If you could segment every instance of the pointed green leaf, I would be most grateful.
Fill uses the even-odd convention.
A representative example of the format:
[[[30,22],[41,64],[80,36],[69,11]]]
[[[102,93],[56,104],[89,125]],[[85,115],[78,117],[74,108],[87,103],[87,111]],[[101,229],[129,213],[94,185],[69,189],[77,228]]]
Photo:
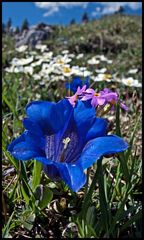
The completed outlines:
[[[40,201],[39,202],[38,206],[42,209],[45,208],[52,199],[53,198],[53,194],[52,192],[46,184],[46,186],[40,185],[38,185],[35,190],[34,193],[36,200]]]

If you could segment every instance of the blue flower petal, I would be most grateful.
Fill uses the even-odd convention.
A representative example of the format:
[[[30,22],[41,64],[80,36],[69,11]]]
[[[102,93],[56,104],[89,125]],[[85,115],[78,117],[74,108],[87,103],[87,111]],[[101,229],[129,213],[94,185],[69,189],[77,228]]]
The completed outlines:
[[[82,88],[82,86],[86,85],[87,89],[89,86],[89,77],[88,77],[83,80],[81,80],[81,78],[77,76],[73,78],[72,82],[68,83],[65,84],[66,89],[70,89],[74,94],[76,92],[78,87]]]
[[[88,131],[86,135],[86,142],[88,142],[88,141],[93,139],[94,138],[100,137],[106,135],[107,131],[108,121],[106,119],[102,118],[95,118],[94,122]]]
[[[13,151],[11,153],[16,159],[21,160],[29,160],[34,158],[40,154],[36,151],[38,150],[31,149],[29,148],[29,144],[28,144],[25,142],[21,142],[14,146]]]
[[[65,87],[68,91],[70,88],[70,83],[66,83],[65,86]]]
[[[76,165],[69,164],[63,163],[56,163],[58,166],[60,174],[61,177],[68,186],[75,192],[76,192],[84,185],[86,181],[86,177],[82,169]]]
[[[68,100],[64,99],[65,100],[62,100],[57,103],[53,103],[45,101],[38,101],[32,102],[27,106],[26,111],[27,114],[30,119],[38,124],[42,130],[44,134],[48,135],[51,134],[58,132],[64,125],[64,124],[70,113],[73,109],[71,105]]]
[[[38,135],[30,132],[29,130],[25,136],[25,143],[26,141],[28,145],[29,143],[29,148],[32,149],[37,149],[39,151],[45,151],[46,140],[45,136]]]
[[[74,120],[73,111],[72,113],[69,117],[69,118],[65,124],[64,128],[56,134],[55,135],[55,146],[57,159],[55,160],[59,162],[61,158],[61,155],[64,149],[64,145],[63,140],[67,138],[70,138],[70,142],[68,143],[68,147],[65,149],[64,160],[65,161],[68,163],[74,162],[80,154],[84,145],[80,138],[79,138],[77,130],[77,127]]]
[[[48,176],[49,177],[54,180],[58,180],[62,179],[72,190],[76,192],[84,185],[86,181],[86,177],[83,171],[79,166],[70,164],[55,162],[47,159],[43,157],[36,157],[35,159],[43,163],[44,165],[44,170],[45,172]]]
[[[58,167],[55,162],[48,159],[44,157],[37,157],[34,159],[43,163],[43,165],[44,171],[47,176],[51,179],[55,181],[60,180],[61,178],[60,176]]]
[[[8,150],[16,159],[21,160],[27,160],[35,158],[37,156],[44,156],[45,154],[44,149],[42,149],[44,141],[43,139],[39,138],[35,138],[35,136],[34,136],[27,131],[25,131],[22,135],[15,140],[8,146]]]
[[[43,135],[42,131],[39,125],[35,122],[28,118],[24,118],[23,120],[23,124],[25,128],[25,129],[30,130],[28,131],[34,134],[39,136],[43,136]]]
[[[43,165],[45,174],[51,179],[55,181],[61,180],[61,177],[59,171],[59,166],[55,161],[51,161],[51,160],[44,157],[37,157],[34,159],[43,163]]]
[[[74,94],[77,90],[78,86],[81,88],[82,86],[82,79],[81,81],[80,77],[74,77],[72,82],[70,84],[70,90],[73,91]]]
[[[79,135],[83,140],[85,143],[86,138],[86,134],[89,129],[90,129],[92,125],[95,120],[96,116],[95,115],[95,108],[94,108],[87,103],[88,102],[83,102],[78,100],[76,105],[74,109],[74,118],[77,128]]]
[[[54,163],[54,161],[52,161],[46,158],[47,157],[38,156],[34,158],[36,159],[35,160],[42,162],[43,164],[52,166]]]
[[[47,176],[54,181],[57,181],[61,179],[58,168],[53,164],[47,164],[49,165],[44,164],[44,171]]]
[[[108,135],[104,137],[99,137],[88,142],[83,150],[83,151],[80,157],[77,162],[78,165],[83,168],[83,170],[87,169],[89,167],[101,157],[101,156],[109,154],[112,154],[124,151],[128,148],[128,144],[121,138],[115,135]]]
[[[90,77],[86,77],[84,81],[83,80],[83,85],[86,85],[87,89],[90,85]]]
[[[22,133],[19,137],[14,140],[9,144],[7,149],[8,151],[8,152],[12,153],[13,149],[15,145],[21,142],[24,142],[25,140],[25,136],[27,133],[27,131],[26,131]]]

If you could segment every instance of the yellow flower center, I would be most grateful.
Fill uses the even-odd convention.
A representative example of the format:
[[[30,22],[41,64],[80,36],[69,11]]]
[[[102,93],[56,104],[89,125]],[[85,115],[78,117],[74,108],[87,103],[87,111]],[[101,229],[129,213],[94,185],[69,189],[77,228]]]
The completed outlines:
[[[76,103],[78,99],[78,95],[76,94],[74,102]]]
[[[64,67],[63,69],[64,73],[70,73],[71,71],[72,70],[68,67]]]
[[[98,93],[94,93],[94,96],[100,96],[100,94]]]
[[[127,84],[130,85],[132,84],[132,80],[131,79],[127,79]]]
[[[64,64],[64,61],[62,59],[58,59],[57,62],[59,64]]]
[[[104,74],[104,80],[110,79],[112,76],[111,74]]]

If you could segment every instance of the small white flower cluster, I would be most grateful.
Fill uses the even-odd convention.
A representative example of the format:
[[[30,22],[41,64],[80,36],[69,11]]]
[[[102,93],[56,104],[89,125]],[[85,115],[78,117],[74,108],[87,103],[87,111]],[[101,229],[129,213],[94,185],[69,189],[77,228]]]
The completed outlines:
[[[90,59],[87,60],[87,66],[80,66],[72,63],[77,61],[81,61],[85,57],[83,53],[77,54],[79,55],[72,54],[67,50],[62,51],[60,55],[54,56],[53,52],[48,50],[47,45],[37,44],[34,50],[30,51],[26,45],[16,48],[17,54],[25,54],[25,58],[13,58],[10,63],[10,67],[5,68],[5,72],[12,73],[24,73],[31,76],[34,80],[41,81],[41,80],[46,82],[48,81],[52,82],[59,81],[67,81],[69,77],[77,76],[85,78],[86,77],[90,77],[91,80],[95,82],[103,82],[101,81],[110,82],[116,82],[131,87],[140,87],[143,85],[137,80],[130,76],[126,78],[122,77],[123,78],[118,78],[114,75],[110,74],[106,66],[100,67],[103,63],[111,65],[113,61],[109,59],[103,55],[98,55],[94,56]],[[129,75],[133,74],[133,75],[137,73],[138,69],[130,69],[128,72]]]

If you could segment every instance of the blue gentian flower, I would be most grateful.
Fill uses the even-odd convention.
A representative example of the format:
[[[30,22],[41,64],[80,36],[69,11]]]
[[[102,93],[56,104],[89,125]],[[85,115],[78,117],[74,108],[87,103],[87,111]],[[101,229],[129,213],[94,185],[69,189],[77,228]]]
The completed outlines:
[[[74,77],[72,81],[73,82],[67,83],[65,85],[66,89],[70,89],[74,94],[76,92],[78,87],[82,88],[85,84],[87,89],[88,88],[90,84],[89,81],[90,81],[89,77],[88,77],[83,80],[82,81],[80,77]]]
[[[15,140],[8,146],[8,150],[16,159],[25,161],[26,160],[35,159],[43,163],[45,172],[51,179],[56,180],[62,179],[73,191],[77,192],[86,182],[86,177],[83,171],[89,167],[104,155],[108,154],[112,154],[126,150],[128,145],[123,139],[115,135],[107,135],[107,121],[102,118],[96,118],[95,109],[86,103],[78,100],[74,108],[71,105],[67,99],[63,99],[57,103],[42,101],[35,101],[30,103],[26,108],[27,118],[23,119],[23,124],[26,130]]]

